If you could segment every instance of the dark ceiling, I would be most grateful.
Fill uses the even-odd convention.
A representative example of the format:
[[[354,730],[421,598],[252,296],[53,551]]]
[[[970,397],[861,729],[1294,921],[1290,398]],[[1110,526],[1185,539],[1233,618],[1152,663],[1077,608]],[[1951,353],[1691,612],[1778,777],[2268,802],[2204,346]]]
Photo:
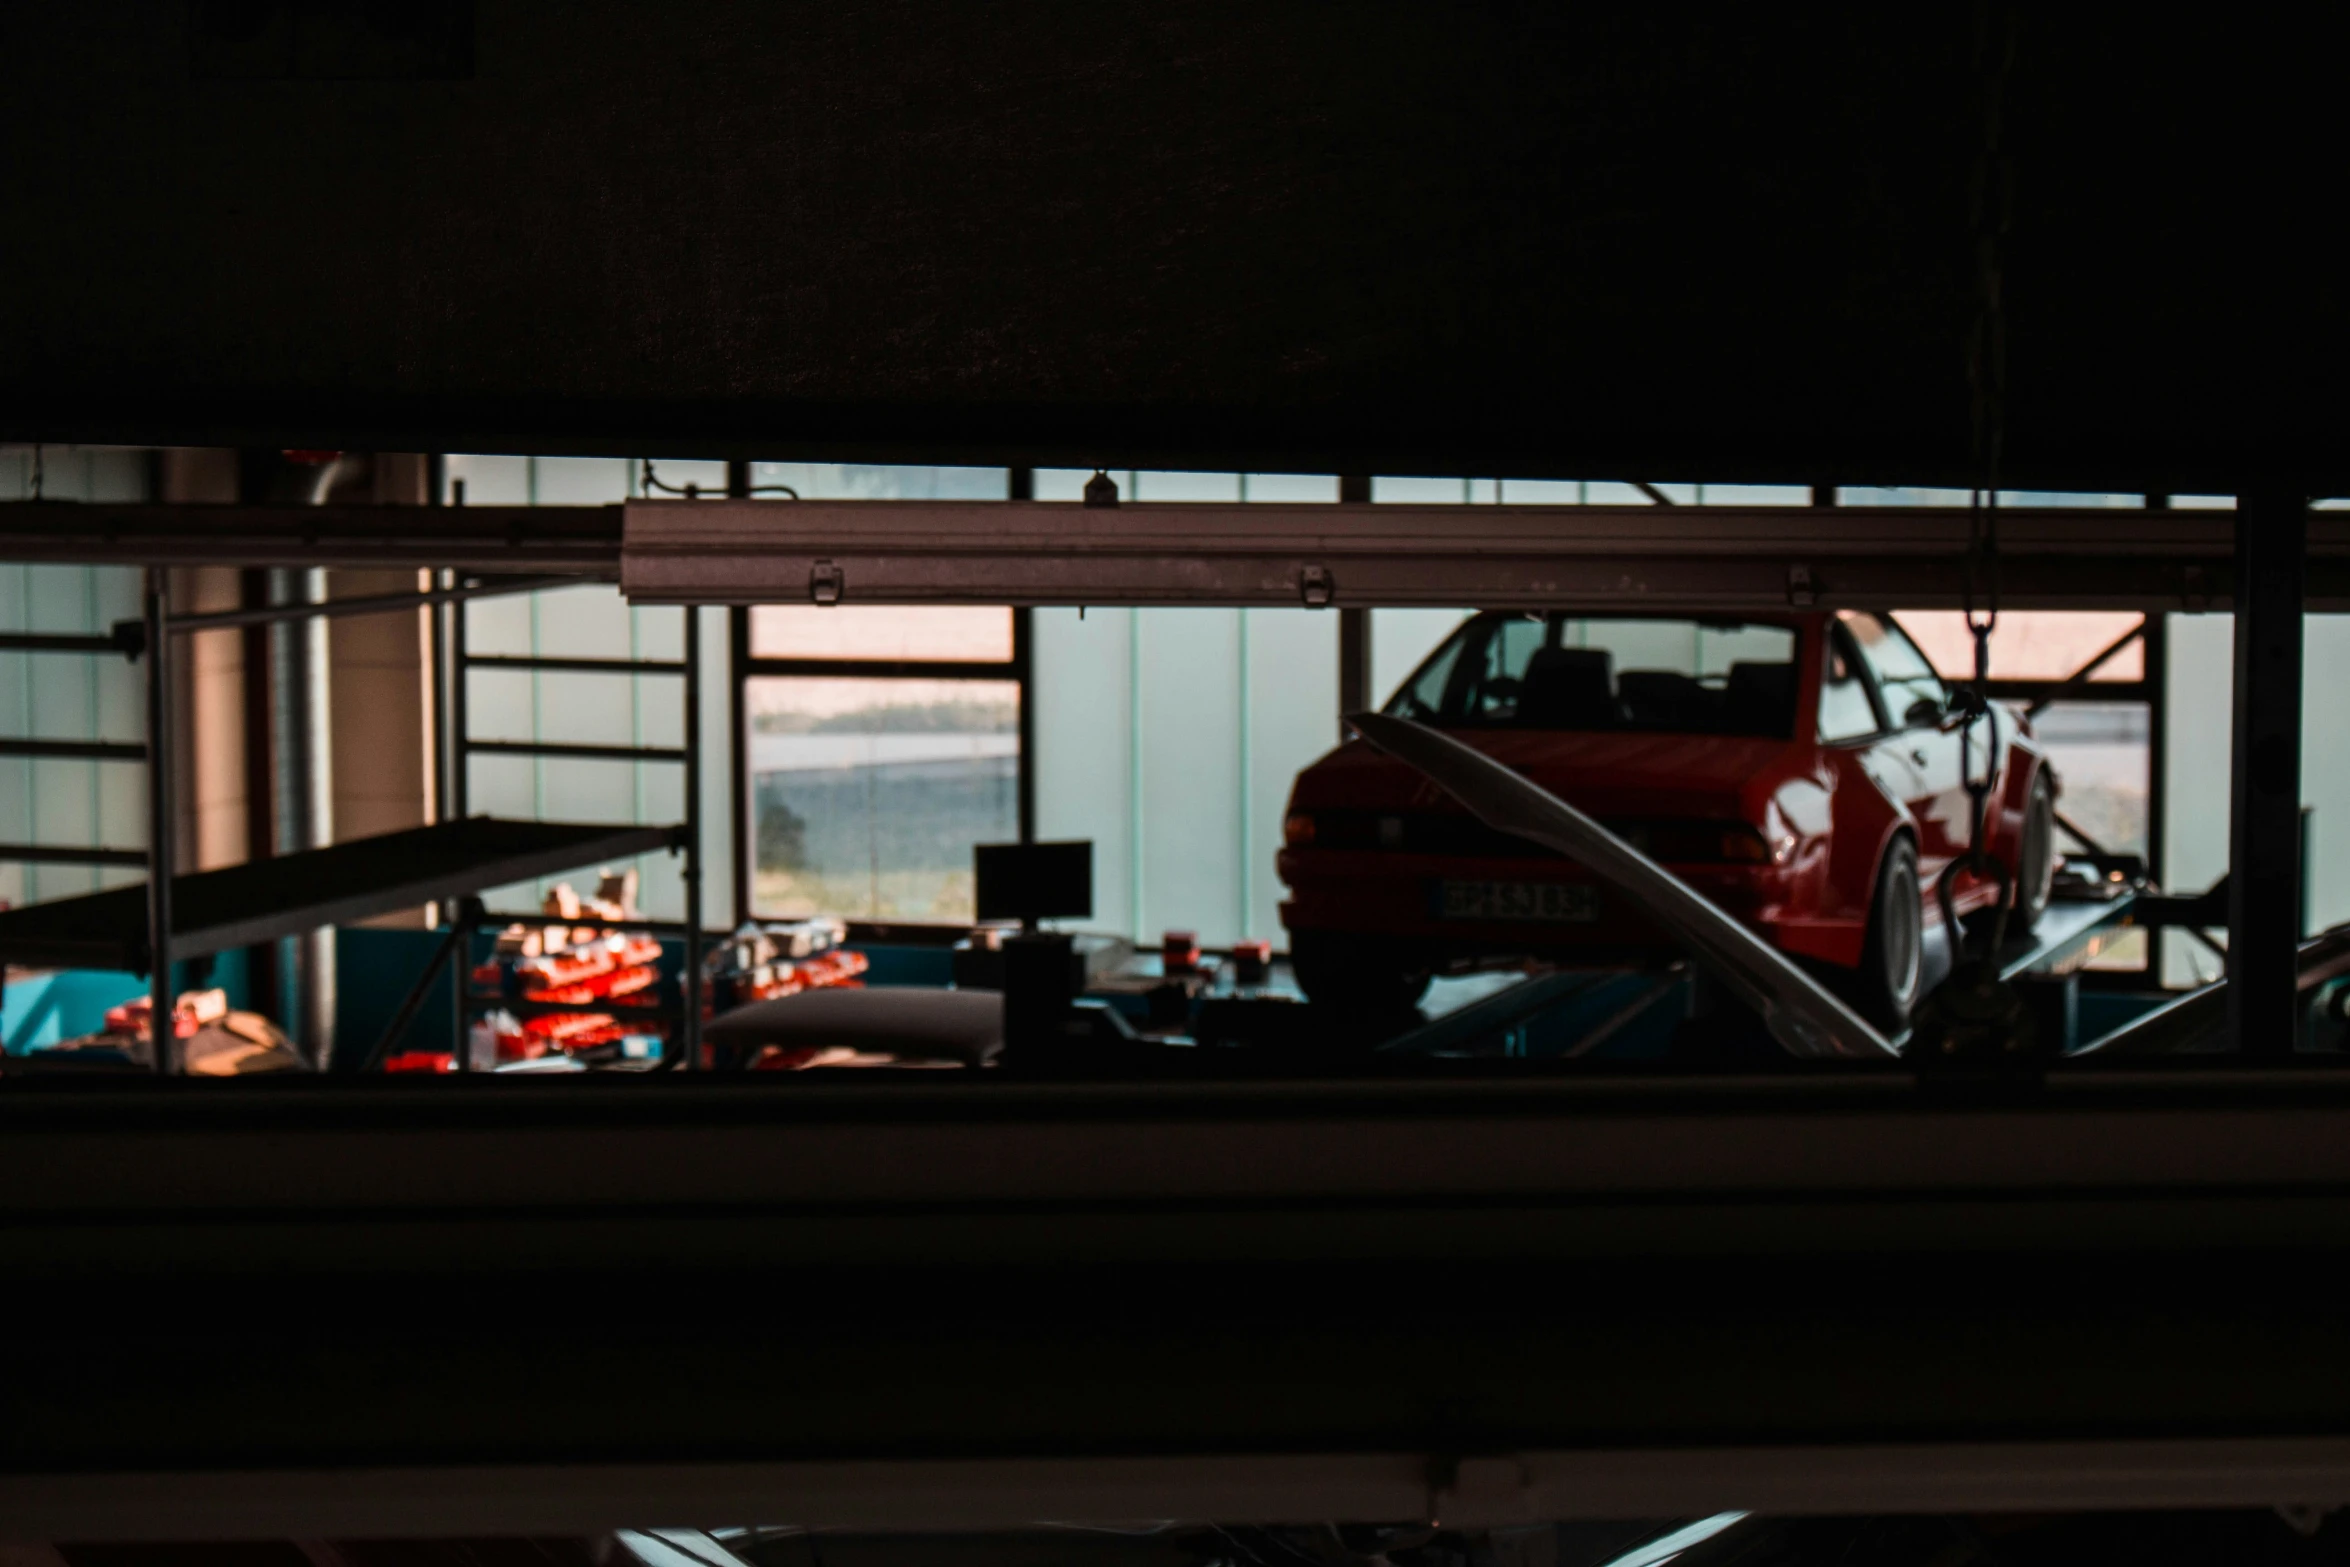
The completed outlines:
[[[1972,473],[1967,341],[1977,302],[1969,200],[1983,125],[1974,15],[1967,7],[1745,8],[1692,21],[1670,7],[1207,0],[1157,6],[957,0],[475,0],[81,0],[9,14],[0,110],[10,214],[0,250],[0,438],[1817,482],[1967,483]],[[2212,21],[2192,32],[2029,11],[2006,87],[2016,206],[2007,253],[2011,484],[2225,491],[2263,475],[2347,491],[2342,131],[2318,76],[2342,60],[2337,40]]]

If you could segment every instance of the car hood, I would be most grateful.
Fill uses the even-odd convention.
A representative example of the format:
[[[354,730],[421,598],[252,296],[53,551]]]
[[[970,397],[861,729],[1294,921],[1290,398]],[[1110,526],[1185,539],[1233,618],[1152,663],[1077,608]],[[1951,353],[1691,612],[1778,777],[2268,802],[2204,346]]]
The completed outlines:
[[[1548,732],[1454,729],[1445,734],[1523,775],[1579,809],[1606,817],[1699,814],[1741,816],[1758,810],[1780,782],[1803,767],[1809,749],[1785,740],[1679,734]],[[1294,807],[1452,811],[1460,808],[1411,766],[1352,739],[1300,773],[1293,796]]]

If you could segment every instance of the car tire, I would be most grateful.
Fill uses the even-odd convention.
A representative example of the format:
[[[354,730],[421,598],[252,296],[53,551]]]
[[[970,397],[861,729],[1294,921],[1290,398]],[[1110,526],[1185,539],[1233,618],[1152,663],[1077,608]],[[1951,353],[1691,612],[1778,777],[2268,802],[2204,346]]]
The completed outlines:
[[[2034,776],[2012,870],[2016,883],[2015,904],[2009,922],[2011,935],[2032,932],[2051,901],[2056,861],[2054,787],[2045,767]]]
[[[1881,1031],[1896,1035],[1907,1029],[1923,984],[1924,904],[1915,843],[1904,834],[1895,838],[1882,859],[1868,918],[1856,991],[1862,1014]]]
[[[1291,936],[1289,962],[1299,989],[1317,1006],[1352,1015],[1385,1015],[1411,1011],[1426,992],[1432,979],[1428,970],[1412,966],[1399,946],[1371,938],[1324,932],[1296,932]]]

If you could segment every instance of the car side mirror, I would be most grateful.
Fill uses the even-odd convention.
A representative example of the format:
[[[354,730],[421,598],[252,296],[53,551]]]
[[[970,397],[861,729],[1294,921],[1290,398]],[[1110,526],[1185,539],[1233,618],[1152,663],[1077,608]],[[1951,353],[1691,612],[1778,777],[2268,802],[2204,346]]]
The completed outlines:
[[[1929,727],[1939,724],[1946,714],[1942,704],[1928,697],[1921,697],[1912,703],[1904,715],[1904,727]]]

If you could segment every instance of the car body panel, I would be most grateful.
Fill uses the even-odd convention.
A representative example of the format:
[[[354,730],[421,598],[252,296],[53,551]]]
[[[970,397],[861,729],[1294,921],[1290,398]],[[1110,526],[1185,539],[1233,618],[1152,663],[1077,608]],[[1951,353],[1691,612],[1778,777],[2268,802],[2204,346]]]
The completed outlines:
[[[1672,872],[1781,950],[1847,968],[1860,963],[1880,864],[1895,836],[1908,834],[1919,846],[1928,925],[1940,923],[1929,892],[1944,863],[1966,848],[1972,811],[1960,772],[1956,724],[1897,726],[1846,743],[1817,741],[1819,678],[1836,620],[1823,613],[1747,619],[1796,630],[1798,679],[1793,737],[1437,727],[1619,832],[1656,822],[1750,826],[1768,847],[1768,863],[1728,863],[1657,856]],[[1467,921],[1443,918],[1437,903],[1445,881],[1553,885],[1590,883],[1590,875],[1566,857],[1477,828],[1465,809],[1413,768],[1352,738],[1299,773],[1288,813],[1343,825],[1343,832],[1284,847],[1276,866],[1290,893],[1281,913],[1287,929],[1408,941],[1437,967],[1463,967],[1524,954],[1603,961],[1668,945],[1640,910],[1602,889],[1593,921]],[[1992,854],[2012,865],[2040,756],[2019,716],[2001,709],[1993,715],[2001,764],[1987,833]],[[1962,916],[1997,898],[1996,884],[1961,873],[1953,901]],[[1975,753],[1982,753],[1984,722],[1977,721]]]

